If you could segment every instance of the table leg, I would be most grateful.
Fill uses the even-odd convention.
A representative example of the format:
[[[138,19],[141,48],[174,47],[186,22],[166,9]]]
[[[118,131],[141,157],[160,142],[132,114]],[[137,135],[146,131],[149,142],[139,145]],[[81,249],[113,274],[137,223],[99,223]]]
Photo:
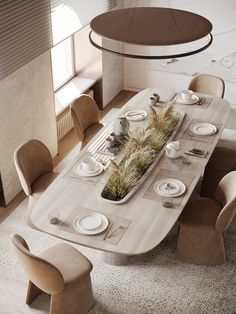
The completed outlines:
[[[128,262],[128,256],[126,255],[117,254],[113,253],[106,252],[102,252],[101,255],[102,260],[104,263],[116,266],[126,265]]]

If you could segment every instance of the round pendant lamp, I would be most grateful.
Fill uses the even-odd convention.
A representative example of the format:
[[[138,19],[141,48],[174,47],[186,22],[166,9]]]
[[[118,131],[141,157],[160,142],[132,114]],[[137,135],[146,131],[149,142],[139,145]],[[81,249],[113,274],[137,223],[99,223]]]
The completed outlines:
[[[143,59],[170,59],[183,57],[195,54],[204,50],[210,46],[213,40],[211,32],[212,28],[211,22],[204,17],[194,13],[176,9],[156,7],[134,7],[136,8],[121,9],[108,12],[95,17],[90,23],[91,31],[89,35],[89,39],[92,45],[101,50],[113,53],[125,57]],[[135,49],[130,49],[137,51],[136,46],[138,48],[149,47],[148,54],[141,54],[131,53],[124,50],[115,50],[112,45],[105,46],[96,42],[94,38],[94,33],[102,38],[106,43],[110,40],[115,43],[128,44],[127,46],[135,47]]]

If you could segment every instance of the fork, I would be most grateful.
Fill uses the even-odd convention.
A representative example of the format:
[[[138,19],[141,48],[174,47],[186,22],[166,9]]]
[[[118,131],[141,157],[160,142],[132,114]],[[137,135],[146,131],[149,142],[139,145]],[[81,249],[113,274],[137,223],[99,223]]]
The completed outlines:
[[[204,98],[201,98],[199,102],[199,105],[203,105],[205,100]]]
[[[102,164],[104,166],[106,166],[107,163],[101,159],[97,158],[95,159]]]
[[[120,226],[108,235],[107,238],[108,238],[114,237],[115,233],[116,235],[118,231],[123,229],[127,229],[128,228],[123,225],[120,225]]]

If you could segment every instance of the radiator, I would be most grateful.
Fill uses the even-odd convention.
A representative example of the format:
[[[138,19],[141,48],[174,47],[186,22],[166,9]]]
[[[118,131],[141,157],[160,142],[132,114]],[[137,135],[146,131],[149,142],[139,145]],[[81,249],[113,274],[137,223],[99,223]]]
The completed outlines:
[[[64,110],[56,117],[57,127],[58,141],[60,141],[73,127],[73,121],[71,115],[70,106],[69,106]],[[93,96],[93,91],[91,90],[87,91],[86,94],[89,94],[92,98]]]
[[[64,111],[59,114],[56,119],[57,121],[57,128],[58,140],[61,140],[73,127],[73,121],[71,115],[70,107],[67,107]]]

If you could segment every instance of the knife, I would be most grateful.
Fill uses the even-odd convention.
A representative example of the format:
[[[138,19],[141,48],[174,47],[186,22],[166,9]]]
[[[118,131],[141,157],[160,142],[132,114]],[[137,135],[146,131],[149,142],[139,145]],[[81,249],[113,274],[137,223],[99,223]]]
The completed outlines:
[[[199,152],[197,153],[193,151],[188,151],[186,152],[185,153],[185,154],[194,156],[198,157],[205,158],[207,154],[207,151],[201,152],[202,153]]]
[[[104,235],[103,240],[107,240],[106,239],[110,231],[113,224],[114,223],[110,223]]]
[[[199,149],[195,148],[194,148],[191,150],[189,151],[195,154],[204,155],[205,155],[206,151],[206,150]]]
[[[138,116],[136,115],[140,116],[142,116],[146,115],[142,112],[135,112],[137,113],[132,112],[134,113],[129,113],[128,112],[127,117]]]

